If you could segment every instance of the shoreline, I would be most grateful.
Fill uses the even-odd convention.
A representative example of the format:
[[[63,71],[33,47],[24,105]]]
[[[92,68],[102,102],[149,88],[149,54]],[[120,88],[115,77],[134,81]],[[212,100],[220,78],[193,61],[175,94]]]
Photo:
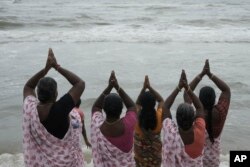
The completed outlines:
[[[23,153],[12,154],[4,153],[5,154],[0,154],[0,167],[14,167],[12,166],[19,167],[24,167]],[[93,167],[92,157],[90,149],[88,149],[85,147],[84,149],[83,147],[84,158],[86,167]],[[229,167],[229,154],[225,155],[221,154],[220,156],[220,160],[221,162],[220,167]]]

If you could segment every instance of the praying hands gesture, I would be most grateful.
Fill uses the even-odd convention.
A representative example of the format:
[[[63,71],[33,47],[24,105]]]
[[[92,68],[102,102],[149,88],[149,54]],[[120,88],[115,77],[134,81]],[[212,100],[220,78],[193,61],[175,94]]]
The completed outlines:
[[[115,88],[118,94],[122,99],[125,105],[128,110],[126,111],[136,111],[136,109],[135,105],[133,101],[120,86],[115,75],[115,73],[116,72],[112,71],[110,76],[109,79],[108,85],[100,95],[95,102],[92,107],[92,113],[96,112],[94,111],[100,111],[101,113],[103,102],[104,102],[104,98],[108,95],[109,95],[113,88]]]
[[[205,64],[201,73],[200,74],[200,79],[205,75],[206,75],[210,78],[212,76],[212,72],[211,74],[210,69],[209,61],[208,58],[205,62]]]
[[[150,89],[151,86],[150,85],[149,79],[147,74],[145,77],[143,88],[144,90],[149,89]]]
[[[117,79],[115,75],[115,73],[116,72],[112,71],[109,79],[109,87],[114,88],[118,91],[120,87],[119,86]]]
[[[177,88],[179,91],[183,88],[185,88],[185,90],[188,90],[189,86],[188,87],[188,82],[186,76],[185,70],[182,70],[181,77],[180,75],[179,83]]]
[[[58,66],[57,61],[51,48],[49,48],[48,55],[45,68],[45,72],[48,72],[52,67],[56,69],[57,69]]]
[[[141,98],[144,92],[145,94],[146,90],[147,88],[149,91],[155,98],[158,103],[158,108],[163,106],[163,103],[164,101],[161,95],[152,87],[151,86],[150,84],[148,75],[146,75],[144,81],[143,86],[139,95],[136,102],[138,113],[141,109]]]

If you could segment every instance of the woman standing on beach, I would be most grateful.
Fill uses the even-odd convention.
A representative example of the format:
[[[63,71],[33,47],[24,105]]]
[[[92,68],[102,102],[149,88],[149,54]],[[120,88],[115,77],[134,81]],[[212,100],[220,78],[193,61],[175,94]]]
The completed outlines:
[[[206,129],[206,139],[203,162],[204,167],[219,167],[220,161],[220,143],[221,133],[223,129],[230,103],[231,92],[229,87],[226,83],[210,72],[209,60],[206,60],[204,67],[201,73],[195,77],[189,85],[191,90],[194,90],[204,76],[207,75],[210,79],[221,91],[221,93],[217,104],[215,105],[216,96],[213,88],[208,86],[203,87],[200,91],[199,98],[203,105],[205,111]],[[190,103],[193,101],[189,98],[188,94],[184,93],[184,97],[185,101]]]
[[[162,107],[164,102],[163,99],[158,92],[157,92],[151,87],[148,76],[145,76],[145,79],[143,87],[140,93],[136,102],[138,113],[138,122],[135,128],[134,143],[135,162],[137,167],[160,167],[161,165],[162,156],[161,152],[162,148],[161,136],[160,136],[162,125]],[[157,110],[155,110],[156,100],[158,104]],[[147,88],[149,91],[145,92]]]
[[[96,100],[92,108],[91,133],[92,154],[94,165],[96,167],[107,167],[111,166],[118,167],[134,167],[135,163],[132,156],[133,138],[134,130],[137,119],[136,118],[136,108],[135,104],[132,100],[126,93],[119,85],[114,72],[112,72],[110,77],[108,86],[107,87]],[[123,101],[127,109],[126,115],[124,117],[120,118],[122,112],[123,106]],[[110,93],[113,88],[115,88],[118,94]],[[106,119],[102,112],[103,108],[106,115]]]
[[[28,80],[24,87],[23,92],[24,103],[23,106],[23,137],[24,159],[26,167],[43,167],[47,166],[74,167],[84,167],[83,154],[80,146],[81,124],[80,115],[76,112],[72,111],[84,91],[85,85],[84,81],[71,72],[58,65],[53,53],[52,49],[49,49],[48,59],[45,67]],[[63,96],[57,101],[56,101],[58,93],[57,90],[57,82],[52,78],[45,76],[51,68],[54,68],[72,84],[72,88]],[[36,86],[37,88],[37,98],[35,91]]]
[[[163,112],[163,134],[164,132],[163,141],[163,166],[170,167],[202,167],[202,155],[204,147],[205,139],[205,124],[203,107],[200,101],[196,95],[192,91],[188,86],[185,72],[183,69],[181,76],[178,86],[174,90],[166,100],[164,103]],[[178,106],[176,115],[177,125],[172,119],[170,109],[176,97],[183,87],[184,87],[186,91],[192,100],[196,109],[196,113],[190,104],[183,103]]]

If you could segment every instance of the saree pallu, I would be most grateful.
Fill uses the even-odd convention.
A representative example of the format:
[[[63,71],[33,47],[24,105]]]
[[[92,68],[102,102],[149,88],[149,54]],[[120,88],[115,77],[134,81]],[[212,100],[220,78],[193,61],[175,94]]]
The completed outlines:
[[[100,127],[104,121],[104,118],[102,113],[98,111],[93,114],[91,122],[91,134],[92,154],[94,166],[95,167],[134,167],[135,165],[132,154],[132,148],[128,153],[124,152],[115,146],[109,141],[105,137],[100,130]]]
[[[23,140],[24,158],[25,166],[28,167],[84,167],[84,158],[83,153],[81,149],[80,142],[80,137],[82,129],[81,119],[79,114],[73,110],[69,113],[70,123],[69,128],[63,139],[60,139],[55,137],[47,131],[45,127],[41,123],[38,115],[37,108],[38,100],[33,96],[29,96],[25,98],[23,108],[23,122],[22,126],[23,130]]]
[[[219,167],[220,163],[220,154],[221,150],[220,146],[221,140],[220,141],[221,137],[220,136],[214,139],[214,143],[211,142],[209,138],[209,136],[206,130],[206,140],[204,152],[203,163],[204,167]]]
[[[192,159],[185,151],[185,146],[180,136],[177,124],[172,120],[170,118],[166,118],[163,122],[163,142],[162,161],[162,165],[165,167],[203,167],[203,161],[202,163],[203,155],[200,155],[199,157]]]

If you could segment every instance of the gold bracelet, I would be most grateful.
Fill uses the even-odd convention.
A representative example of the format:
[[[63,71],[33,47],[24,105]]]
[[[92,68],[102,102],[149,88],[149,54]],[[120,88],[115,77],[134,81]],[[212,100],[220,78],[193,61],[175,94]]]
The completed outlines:
[[[214,75],[215,74],[211,74],[210,80],[211,79],[213,79]]]
[[[120,90],[121,90],[120,85],[119,88],[117,90],[118,94]]]
[[[56,66],[56,71],[58,71],[61,66],[58,64]]]

